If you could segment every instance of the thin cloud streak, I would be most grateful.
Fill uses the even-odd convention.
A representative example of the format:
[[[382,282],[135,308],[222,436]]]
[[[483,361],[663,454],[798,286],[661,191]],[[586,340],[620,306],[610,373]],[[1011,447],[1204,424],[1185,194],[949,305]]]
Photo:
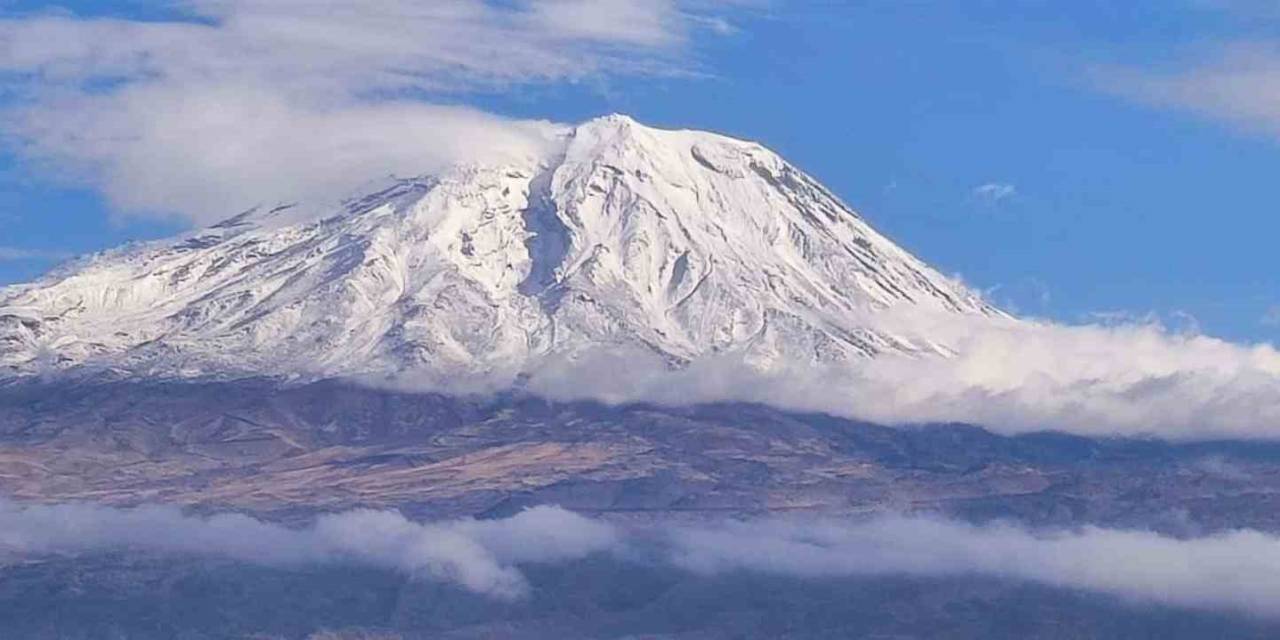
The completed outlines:
[[[1173,68],[1151,69],[1136,67],[1114,66],[1095,69],[1091,75],[1093,84],[1104,91],[1140,104],[1192,113],[1207,119],[1220,121],[1244,130],[1280,138],[1280,42],[1238,42],[1223,46],[1197,57],[1197,62]]]

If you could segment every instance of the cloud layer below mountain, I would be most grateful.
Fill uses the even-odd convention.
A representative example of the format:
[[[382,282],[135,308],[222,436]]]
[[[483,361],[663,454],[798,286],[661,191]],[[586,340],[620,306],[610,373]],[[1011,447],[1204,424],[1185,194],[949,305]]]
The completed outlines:
[[[1128,322],[1112,325],[1064,325],[1035,321],[950,317],[932,319],[913,313],[882,319],[904,335],[926,336],[955,348],[953,358],[884,355],[872,360],[835,364],[793,363],[784,358],[762,364],[731,354],[705,358],[677,368],[641,349],[603,348],[542,362],[527,377],[525,389],[554,400],[591,400],[614,404],[645,402],[678,406],[720,401],[755,402],[792,410],[821,412],[885,424],[965,422],[1007,434],[1054,430],[1089,436],[1157,437],[1174,440],[1273,439],[1280,437],[1280,353],[1270,344],[1242,345],[1191,332],[1177,332],[1155,322]],[[492,380],[397,380],[400,387],[481,393],[510,382],[509,373]]]
[[[799,578],[889,575],[942,576],[979,574],[1112,594],[1137,602],[1246,612],[1275,617],[1274,603],[1280,595],[1280,538],[1253,531],[1236,531],[1204,538],[1176,539],[1151,533],[1086,527],[1075,530],[1038,531],[1011,524],[979,526],[919,517],[885,517],[869,520],[789,518],[695,524],[656,522],[632,530],[551,507],[537,507],[503,520],[415,523],[394,512],[358,511],[322,516],[307,528],[287,528],[241,515],[189,516],[167,506],[120,509],[89,505],[23,506],[0,501],[0,552],[30,554],[117,551],[184,554],[223,557],[250,563],[284,567],[344,563],[401,571],[423,578],[450,582],[471,591],[502,599],[525,598],[531,589],[518,566],[535,563],[561,563],[597,554],[612,554],[624,562],[653,562],[700,574],[749,571]]]
[[[321,516],[307,529],[291,529],[236,514],[221,514],[205,518],[185,515],[177,508],[149,506],[132,509],[119,509],[85,504],[24,507],[0,500],[0,550],[25,553],[67,553],[120,550],[215,556],[271,566],[291,566],[344,563],[398,570],[408,574],[451,582],[472,591],[506,599],[525,596],[528,586],[515,564],[564,561],[615,548],[619,543],[613,527],[556,508],[538,507],[501,521],[462,520],[430,524],[413,523],[398,513],[366,510]]]
[[[980,574],[1111,594],[1136,602],[1243,611],[1263,616],[1276,616],[1274,601],[1280,594],[1280,538],[1253,531],[1238,531],[1204,538],[1176,539],[1147,532],[1086,527],[1070,531],[1037,531],[1010,524],[979,526],[933,519],[890,517],[865,522],[772,520],[740,522],[672,530],[670,558],[680,567],[704,573],[745,570],[800,577],[827,577],[898,574],[921,576]]]

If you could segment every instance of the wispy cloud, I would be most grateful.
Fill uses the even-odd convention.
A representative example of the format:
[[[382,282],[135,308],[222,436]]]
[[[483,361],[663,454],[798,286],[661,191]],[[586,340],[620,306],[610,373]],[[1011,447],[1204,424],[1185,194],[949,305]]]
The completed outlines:
[[[1048,308],[1052,300],[1052,292],[1048,284],[1039,278],[1031,277],[1024,277],[1016,281],[1009,283],[1001,283],[983,290],[983,297],[992,301],[1008,312],[1018,314],[1025,312],[1029,314],[1042,313]],[[1028,302],[1034,303],[1031,308],[1022,308]]]
[[[1280,42],[1251,41],[1227,44],[1202,52],[1192,63],[1161,68],[1123,67],[1108,67],[1094,71],[1095,84],[1110,93],[1144,104],[1194,113],[1206,118],[1225,122],[1246,130],[1272,136],[1280,136]]]
[[[989,205],[994,205],[1013,198],[1017,195],[1017,190],[1015,186],[1009,183],[997,182],[989,182],[974,187],[970,192],[970,196],[977,201]]]
[[[555,131],[545,123],[515,122],[444,102],[467,91],[502,91],[530,83],[575,82],[604,75],[681,74],[697,69],[691,54],[696,36],[712,32],[722,5],[672,0],[546,0],[497,3],[474,0],[360,2],[356,0],[195,0],[177,5],[188,19],[156,22],[82,18],[55,12],[0,20],[0,72],[21,103],[4,114],[4,131],[12,146],[48,172],[100,188],[122,211],[184,215],[198,222],[210,222],[255,204],[341,195],[356,184],[390,174],[415,175],[458,162],[540,154]]]

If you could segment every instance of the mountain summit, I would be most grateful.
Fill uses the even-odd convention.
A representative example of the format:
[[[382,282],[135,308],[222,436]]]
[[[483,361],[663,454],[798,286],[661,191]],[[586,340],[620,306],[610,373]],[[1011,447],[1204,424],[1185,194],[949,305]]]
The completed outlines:
[[[461,166],[439,174],[396,182],[327,213],[284,207],[247,213],[175,239],[126,247],[77,261],[33,283],[0,289],[0,366],[18,374],[87,364],[151,375],[364,374],[423,370],[479,372],[525,367],[539,357],[603,345],[627,345],[653,351],[675,364],[716,353],[736,352],[764,364],[780,358],[819,361],[851,360],[885,353],[946,353],[947,346],[876,324],[876,312],[901,309],[971,315],[1000,315],[979,296],[938,273],[879,234],[822,186],[762,146],[706,132],[658,130],[614,114],[567,129],[554,155],[495,166]]]

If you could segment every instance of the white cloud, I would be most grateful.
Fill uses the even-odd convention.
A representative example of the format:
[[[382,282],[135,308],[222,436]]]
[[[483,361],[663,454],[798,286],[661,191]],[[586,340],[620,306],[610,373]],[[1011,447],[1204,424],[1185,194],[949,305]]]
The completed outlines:
[[[1067,326],[1031,321],[922,317],[909,315],[887,319],[903,335],[928,336],[957,350],[952,358],[882,356],[874,360],[827,366],[779,361],[763,368],[732,355],[703,359],[677,371],[643,351],[600,350],[546,363],[527,381],[530,391],[558,399],[590,399],[619,403],[643,401],[677,405],[719,401],[758,402],[789,409],[824,412],[887,424],[964,421],[1004,433],[1056,430],[1091,436],[1153,436],[1177,440],[1232,438],[1280,439],[1280,353],[1269,344],[1241,345],[1190,332],[1174,332],[1156,324],[1083,325]]]
[[[979,185],[973,188],[970,193],[971,197],[985,204],[994,205],[1014,197],[1017,195],[1017,190],[1014,185],[1006,183],[994,182]]]
[[[528,596],[530,587],[518,566],[531,563],[562,563],[595,554],[612,554],[631,563],[646,558],[701,574],[746,570],[802,578],[902,574],[925,576],[981,574],[1112,594],[1139,602],[1240,611],[1274,617],[1280,592],[1280,538],[1254,531],[1235,531],[1201,538],[1177,539],[1146,532],[1085,527],[1072,530],[1035,530],[1011,524],[977,526],[931,518],[883,516],[868,520],[800,518],[714,521],[694,523],[653,520],[635,530],[584,517],[553,507],[536,507],[504,520],[460,520],[432,523],[415,523],[394,512],[361,510],[321,516],[308,527],[290,528],[235,514],[188,516],[174,508],[154,506],[121,509],[92,505],[20,505],[0,500],[0,552],[30,554],[122,551],[210,556],[269,566],[352,564],[400,571],[419,577],[451,582],[470,591],[505,600]]]
[[[238,87],[198,87],[175,94],[168,88],[147,85],[105,96],[82,96],[44,103],[13,120],[31,140],[25,155],[43,164],[48,171],[94,184],[119,210],[159,214],[176,212],[199,222],[215,222],[252,206],[304,200],[322,206],[367,182],[391,175],[410,176],[431,172],[453,162],[539,157],[553,146],[556,126],[546,123],[509,120],[470,109],[404,101],[326,105],[294,100],[274,92]]]
[[[686,42],[691,22],[673,1],[607,0],[607,6],[575,0],[542,0],[502,4],[472,0],[441,0],[425,3],[408,0],[190,0],[191,22],[144,22],[52,16],[0,20],[0,35],[5,47],[0,69],[38,73],[49,80],[83,80],[108,77],[192,84],[240,84],[279,87],[285,91],[345,95],[373,90],[458,88],[580,78],[597,72],[679,70],[673,57]]]
[[[709,6],[672,0],[540,0],[500,4],[478,0],[443,0],[427,3],[404,0],[192,0],[179,5],[190,12],[190,21],[146,22],[47,15],[0,20],[0,72],[8,72],[6,86],[23,99],[5,115],[4,131],[12,145],[56,175],[101,188],[118,208],[135,213],[175,213],[208,223],[258,204],[310,198],[326,199],[387,173],[418,175],[446,164],[512,154],[537,153],[550,142],[546,123],[515,122],[459,106],[440,106],[441,97],[474,90],[505,90],[529,83],[574,82],[601,75],[686,73],[693,34],[708,32]]]

